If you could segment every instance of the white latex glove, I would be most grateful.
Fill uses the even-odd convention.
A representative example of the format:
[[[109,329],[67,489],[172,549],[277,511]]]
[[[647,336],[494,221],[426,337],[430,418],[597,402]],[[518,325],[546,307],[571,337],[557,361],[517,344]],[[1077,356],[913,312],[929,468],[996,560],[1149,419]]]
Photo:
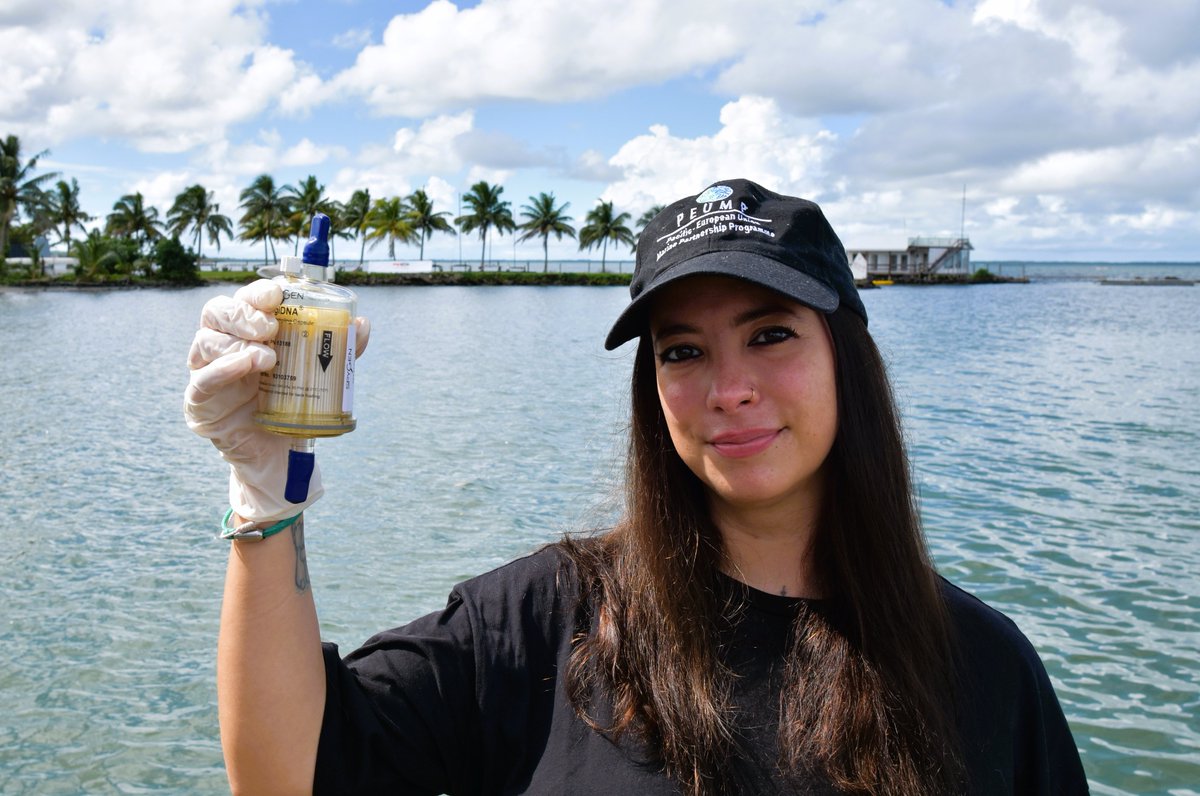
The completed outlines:
[[[192,431],[211,440],[231,466],[229,498],[236,515],[262,524],[294,516],[323,495],[319,466],[314,468],[306,501],[297,505],[284,499],[290,439],[264,430],[251,417],[257,409],[260,374],[275,367],[276,355],[268,343],[277,333],[277,322],[273,314],[283,299],[280,286],[264,278],[238,289],[233,297],[219,296],[207,302],[202,311],[201,322],[189,352],[188,365],[191,371],[184,402],[185,419]],[[369,322],[356,317],[356,354],[362,354],[369,336]]]

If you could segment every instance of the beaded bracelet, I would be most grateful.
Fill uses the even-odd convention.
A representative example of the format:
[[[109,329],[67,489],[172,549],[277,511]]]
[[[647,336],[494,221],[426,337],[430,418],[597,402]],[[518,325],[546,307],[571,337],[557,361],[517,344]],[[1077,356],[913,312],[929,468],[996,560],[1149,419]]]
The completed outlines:
[[[301,515],[299,514],[287,519],[282,520],[264,529],[256,527],[257,523],[249,520],[236,527],[231,527],[229,523],[235,510],[229,508],[222,519],[220,538],[224,540],[237,540],[248,539],[263,540],[280,532],[295,523]]]

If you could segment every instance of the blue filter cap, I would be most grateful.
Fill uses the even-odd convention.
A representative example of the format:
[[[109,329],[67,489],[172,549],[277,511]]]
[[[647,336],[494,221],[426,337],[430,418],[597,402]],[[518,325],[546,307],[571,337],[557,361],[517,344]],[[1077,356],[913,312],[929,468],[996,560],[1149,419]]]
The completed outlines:
[[[289,450],[287,474],[284,497],[288,502],[296,504],[305,502],[308,498],[309,486],[315,463],[315,453],[293,450]]]
[[[327,266],[329,261],[329,248],[328,243],[330,228],[330,220],[328,216],[322,213],[317,213],[312,216],[309,239],[303,250],[302,259],[305,264]]]

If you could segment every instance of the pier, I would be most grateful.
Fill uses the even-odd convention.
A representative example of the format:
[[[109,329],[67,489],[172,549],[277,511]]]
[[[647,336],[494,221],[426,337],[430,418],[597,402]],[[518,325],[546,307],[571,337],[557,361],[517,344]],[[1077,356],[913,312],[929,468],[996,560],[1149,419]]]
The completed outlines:
[[[910,239],[906,249],[851,249],[847,251],[852,272],[857,280],[875,283],[955,283],[971,281],[970,253],[973,248],[968,238],[933,238],[917,237]]]

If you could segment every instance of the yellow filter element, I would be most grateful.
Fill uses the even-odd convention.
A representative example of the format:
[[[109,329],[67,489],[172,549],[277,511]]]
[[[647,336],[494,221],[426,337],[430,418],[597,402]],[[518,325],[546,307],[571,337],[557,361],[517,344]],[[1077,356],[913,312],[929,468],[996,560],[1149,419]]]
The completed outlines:
[[[349,310],[309,306],[284,302],[274,313],[280,325],[274,344],[278,362],[273,370],[263,374],[260,381],[259,410],[254,417],[261,426],[281,435],[306,438],[338,436],[354,429],[356,424],[352,411],[354,378],[355,330]]]

